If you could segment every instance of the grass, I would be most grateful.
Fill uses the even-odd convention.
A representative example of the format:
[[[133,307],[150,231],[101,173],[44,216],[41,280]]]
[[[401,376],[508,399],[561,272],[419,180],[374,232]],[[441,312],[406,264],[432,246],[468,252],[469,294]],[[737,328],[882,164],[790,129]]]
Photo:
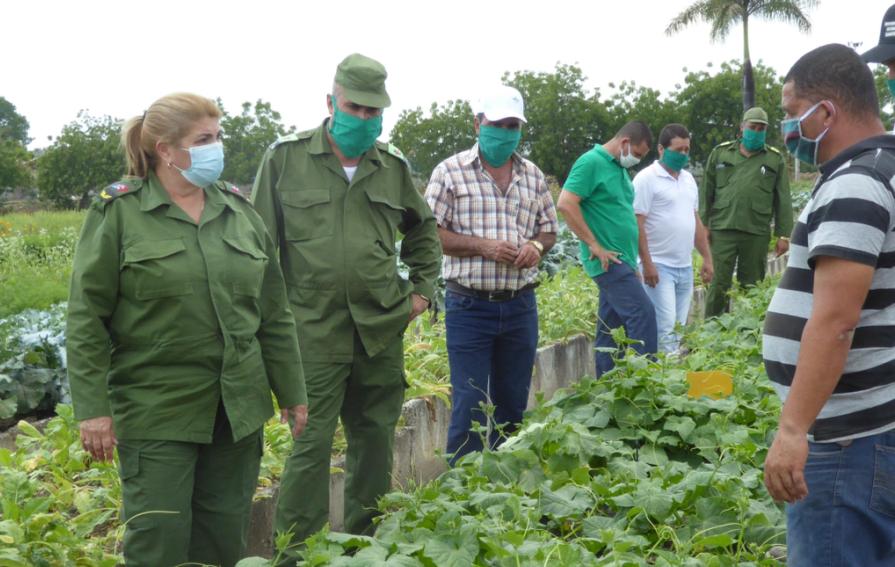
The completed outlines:
[[[48,309],[52,304],[67,300],[72,258],[78,233],[84,217],[83,212],[39,212],[28,214],[23,213],[0,216],[0,319],[27,309]]]

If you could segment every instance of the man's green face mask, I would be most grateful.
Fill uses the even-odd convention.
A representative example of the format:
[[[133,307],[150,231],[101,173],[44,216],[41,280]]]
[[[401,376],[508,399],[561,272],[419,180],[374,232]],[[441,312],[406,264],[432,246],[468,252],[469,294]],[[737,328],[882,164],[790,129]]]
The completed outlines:
[[[333,95],[332,100],[334,112],[330,124],[329,131],[340,151],[348,158],[352,159],[360,156],[372,147],[382,130],[382,118],[381,114],[370,118],[366,120],[344,112],[339,109],[335,95]]]
[[[487,163],[493,167],[500,167],[508,161],[518,146],[521,136],[521,130],[518,128],[511,129],[488,125],[481,125],[479,131],[479,148],[483,157]]]
[[[747,128],[744,127],[742,141],[743,145],[748,151],[752,152],[760,150],[765,147],[766,139],[766,130],[758,131]]]

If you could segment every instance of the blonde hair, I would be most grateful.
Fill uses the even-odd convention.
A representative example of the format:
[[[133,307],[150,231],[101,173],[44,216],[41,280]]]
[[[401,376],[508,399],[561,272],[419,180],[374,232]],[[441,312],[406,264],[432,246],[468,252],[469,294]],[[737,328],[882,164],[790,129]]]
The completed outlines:
[[[155,147],[158,142],[175,143],[182,139],[197,121],[207,117],[220,119],[222,112],[216,103],[210,99],[190,93],[174,93],[156,100],[143,115],[134,117],[126,121],[122,127],[121,144],[125,151],[127,163],[127,175],[143,178],[147,177],[150,170],[155,167],[157,160]]]

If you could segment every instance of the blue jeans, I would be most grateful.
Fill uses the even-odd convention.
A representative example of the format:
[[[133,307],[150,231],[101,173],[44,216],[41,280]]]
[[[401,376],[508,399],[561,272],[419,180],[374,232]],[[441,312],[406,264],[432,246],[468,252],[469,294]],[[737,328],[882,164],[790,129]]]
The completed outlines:
[[[786,507],[788,560],[789,567],[890,567],[895,565],[895,430],[884,433],[858,439],[845,446],[838,443],[810,443],[805,475],[809,493],[806,499]]]
[[[480,408],[480,403],[490,403],[494,405],[493,425],[502,425],[504,434],[512,432],[521,421],[527,405],[538,340],[538,326],[536,297],[533,290],[527,290],[511,300],[503,302],[493,302],[448,291],[445,297],[445,316],[447,344],[452,390],[452,412],[446,450],[451,456],[451,464],[465,454],[483,449],[481,435],[469,431],[474,421],[484,425],[486,417]],[[489,446],[496,447],[503,439],[493,427],[489,435]]]
[[[692,266],[677,268],[655,263],[660,278],[658,284],[654,287],[643,284],[644,289],[654,306],[656,313],[658,344],[659,350],[670,353],[677,351],[680,345],[680,337],[675,331],[675,324],[685,325],[688,317],[693,290],[693,271]]]
[[[655,354],[657,350],[657,334],[655,310],[634,270],[625,263],[618,264],[610,263],[608,271],[593,278],[599,289],[598,321],[596,331],[595,347],[617,347],[609,332],[613,329],[624,326],[627,337],[641,342],[634,344],[631,348],[640,354]],[[611,352],[596,351],[595,356],[597,378],[612,369],[614,364]]]

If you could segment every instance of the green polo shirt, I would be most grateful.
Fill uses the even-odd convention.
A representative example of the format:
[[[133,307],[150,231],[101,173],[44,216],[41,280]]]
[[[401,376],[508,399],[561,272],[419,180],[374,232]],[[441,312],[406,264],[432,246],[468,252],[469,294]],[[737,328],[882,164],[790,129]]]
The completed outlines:
[[[638,226],[633,208],[634,188],[627,170],[598,143],[593,149],[579,157],[573,166],[563,188],[581,198],[580,205],[584,220],[602,248],[620,253],[618,258],[637,271],[638,243]],[[590,277],[600,276],[604,271],[598,258],[591,259],[587,245],[583,241],[579,243],[581,261]]]

